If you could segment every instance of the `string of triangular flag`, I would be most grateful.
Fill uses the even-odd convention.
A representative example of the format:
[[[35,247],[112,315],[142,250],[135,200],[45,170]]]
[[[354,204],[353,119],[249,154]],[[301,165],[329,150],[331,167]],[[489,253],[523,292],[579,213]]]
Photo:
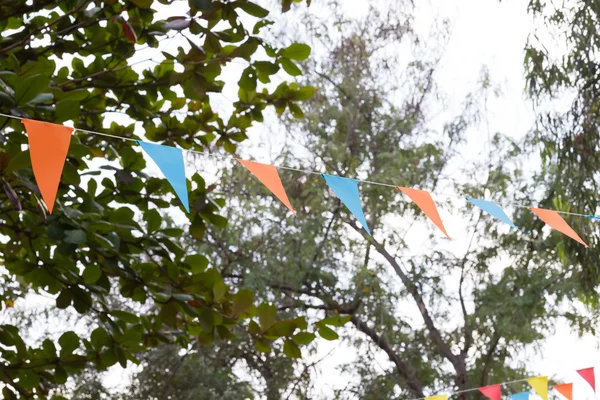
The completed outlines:
[[[93,131],[79,129],[51,123],[22,118],[16,116],[0,113],[0,116],[22,120],[27,133],[33,172],[41,194],[50,212],[52,211],[69,146],[71,135],[76,131],[135,141],[157,166],[171,185],[186,211],[189,212],[189,205],[182,149]],[[328,186],[360,223],[366,232],[371,235],[361,204],[358,183],[364,183],[391,187],[395,187],[411,199],[440,230],[450,239],[434,202],[429,192],[422,190],[391,185],[383,183],[355,179],[286,167],[266,164],[234,158],[247,169],[275,195],[292,213],[296,214],[287,196],[278,172],[278,168],[320,175]],[[566,214],[600,220],[598,216],[546,209],[527,207],[549,226],[588,247],[587,245],[559,214]],[[518,229],[498,203],[492,201],[467,197],[466,200],[490,215],[514,228]],[[526,207],[522,205],[510,204],[517,207]]]
[[[447,400],[450,396],[462,393],[478,391],[490,400],[501,400],[502,395],[501,387],[512,384],[522,382],[527,382],[535,392],[539,396],[544,400],[548,400],[549,389],[547,376],[539,376],[529,378],[500,383],[482,387],[462,390],[447,394],[440,394],[412,400]],[[595,393],[595,378],[594,367],[576,370],[579,376],[585,380]],[[565,383],[552,386],[554,390],[563,396],[568,400],[573,400],[573,383]],[[524,392],[516,393],[509,396],[511,400],[529,400],[531,392],[529,390]]]

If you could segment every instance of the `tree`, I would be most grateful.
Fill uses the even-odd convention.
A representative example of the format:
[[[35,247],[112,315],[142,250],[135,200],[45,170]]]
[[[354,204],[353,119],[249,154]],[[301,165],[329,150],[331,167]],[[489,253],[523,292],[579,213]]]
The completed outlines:
[[[597,125],[598,117],[598,94],[599,70],[594,56],[600,45],[597,29],[599,8],[596,2],[584,0],[562,4],[530,0],[528,9],[533,18],[539,22],[525,49],[525,66],[529,93],[539,110],[539,116],[536,126],[529,135],[529,144],[534,151],[540,153],[544,167],[544,179],[550,182],[545,199],[541,202],[542,206],[568,211],[596,215],[598,208],[598,188],[597,172],[600,168],[600,159],[597,151],[600,141]],[[599,299],[595,290],[600,280],[600,271],[597,266],[598,252],[598,228],[585,219],[573,220],[574,228],[590,238],[590,248],[584,251],[568,242],[558,249],[566,264],[577,263],[584,266],[579,273],[581,283],[588,289],[584,295],[588,304],[597,307]],[[554,100],[572,101],[567,108]]]
[[[234,223],[222,230],[208,229],[205,244],[218,255],[222,275],[254,291],[262,298],[273,302],[291,318],[308,310],[315,319],[349,317],[352,328],[345,338],[356,350],[358,358],[343,369],[357,379],[335,395],[341,399],[420,398],[439,391],[467,389],[512,380],[536,373],[522,363],[519,354],[551,334],[557,320],[565,318],[581,332],[595,332],[599,311],[577,313],[578,299],[592,296],[597,282],[584,279],[591,267],[581,262],[581,256],[590,254],[558,233],[545,234],[540,221],[524,207],[510,210],[516,224],[529,234],[512,231],[484,213],[461,202],[437,196],[438,206],[454,217],[466,222],[464,229],[453,229],[466,248],[452,248],[433,224],[426,222],[420,211],[394,188],[361,184],[361,198],[373,238],[366,233],[317,176],[283,168],[279,171],[299,218],[294,218],[265,188],[241,168],[225,172],[222,182],[240,182],[220,188],[232,202],[226,213]],[[483,73],[479,90],[466,99],[463,113],[448,121],[440,131],[432,128],[430,116],[439,109],[433,76],[445,41],[443,24],[437,38],[422,39],[412,30],[410,5],[399,3],[386,14],[373,9],[357,22],[336,15],[336,2],[325,14],[334,21],[303,20],[314,48],[329,50],[324,58],[307,63],[305,82],[319,89],[303,110],[303,119],[285,121],[288,134],[281,153],[270,162],[292,168],[330,173],[389,184],[501,201],[505,204],[534,204],[535,200],[550,208],[559,184],[541,173],[528,178],[520,168],[520,161],[532,154],[527,147],[498,133],[485,131],[485,99],[494,92],[489,77]],[[480,129],[487,135],[489,149],[479,158],[463,160],[467,130]],[[418,58],[405,61],[403,74],[392,67],[400,62],[396,50],[404,44],[416,46]],[[316,398],[308,383],[292,388],[298,398]],[[598,237],[580,221],[568,219],[593,244]],[[317,332],[322,339],[334,340],[338,334],[321,325]],[[378,365],[376,354],[384,354],[389,363]],[[462,398],[478,396],[469,392],[458,395]],[[526,389],[514,383],[510,390]]]
[[[166,180],[144,174],[145,160],[132,141],[90,135],[83,130],[103,131],[125,139],[135,139],[134,125],[142,127],[147,140],[201,152],[224,150],[232,154],[254,121],[262,121],[265,108],[274,105],[279,112],[298,109],[297,102],[309,98],[313,89],[284,81],[273,91],[262,87],[282,68],[296,76],[299,72],[293,61],[306,59],[311,48],[298,42],[278,49],[261,37],[261,30],[270,24],[267,10],[250,1],[220,2],[189,0],[189,14],[161,20],[157,9],[175,4],[170,0],[99,1],[72,0],[68,1],[3,2],[0,6],[0,101],[3,113],[61,124],[70,120],[77,130],[72,139],[54,213],[49,215],[33,179],[23,126],[18,119],[0,117],[3,140],[0,149],[2,181],[0,224],[2,264],[1,301],[5,307],[24,304],[32,293],[50,294],[65,317],[72,311],[93,322],[90,335],[66,328],[57,340],[47,336],[41,343],[27,343],[19,326],[7,323],[0,326],[0,377],[4,399],[46,398],[59,390],[69,376],[90,367],[102,370],[119,363],[124,367],[148,349],[165,342],[184,349],[194,343],[208,344],[217,338],[224,343],[232,340],[235,326],[251,327],[252,336],[263,349],[281,336],[299,352],[290,337],[308,327],[304,318],[283,321],[267,303],[254,308],[254,294],[226,284],[210,255],[180,246],[178,239],[185,231],[198,241],[209,226],[226,227],[227,221],[220,213],[225,202],[196,172],[191,178],[189,224],[175,227],[166,224],[165,208],[179,205]],[[227,121],[212,109],[209,93],[220,93],[224,83],[219,79],[225,66],[236,60],[247,64],[239,83],[239,96]],[[132,62],[133,57],[177,36],[187,43],[174,51]],[[126,115],[131,123],[125,126],[114,123],[104,129],[108,112]],[[250,29],[241,22],[249,17],[256,22]],[[292,0],[283,0],[283,11],[290,10]],[[267,55],[260,60],[252,56],[260,49]],[[247,321],[258,314],[259,322]]]

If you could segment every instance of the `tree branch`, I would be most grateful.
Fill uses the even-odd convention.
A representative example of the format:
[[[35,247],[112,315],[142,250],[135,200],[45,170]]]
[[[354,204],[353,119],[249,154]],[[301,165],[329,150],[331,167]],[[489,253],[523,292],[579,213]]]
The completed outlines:
[[[394,364],[398,373],[404,380],[410,392],[416,397],[420,398],[424,396],[421,384],[415,376],[409,365],[404,362],[396,353],[389,342],[384,337],[380,336],[364,322],[359,319],[357,315],[352,315],[351,321],[359,331],[363,332],[387,354],[389,358]]]
[[[366,233],[363,229],[358,227],[354,221],[346,221],[354,230],[363,235],[366,239],[370,240],[373,246],[389,263],[399,277],[416,304],[422,317],[430,337],[439,350],[442,356],[452,363],[458,376],[466,376],[466,368],[464,360],[453,353],[448,345],[444,340],[440,332],[435,325],[424,300],[417,287],[402,269],[394,257],[386,250],[384,246]]]
[[[70,11],[64,14],[46,25],[35,30],[30,34],[22,39],[4,48],[0,49],[0,53],[4,53],[9,51],[21,45],[23,45],[29,42],[45,29],[49,28],[55,25],[65,18],[82,10],[89,4],[90,0],[84,0],[76,7]]]
[[[493,356],[496,350],[500,340],[501,336],[496,329],[491,340],[490,346],[485,356],[483,364],[481,379],[481,386],[486,386],[488,382],[489,370],[489,363],[493,360]]]

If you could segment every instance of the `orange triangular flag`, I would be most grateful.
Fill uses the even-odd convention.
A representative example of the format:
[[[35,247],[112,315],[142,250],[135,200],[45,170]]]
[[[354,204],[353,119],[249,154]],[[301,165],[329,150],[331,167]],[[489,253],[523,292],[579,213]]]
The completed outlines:
[[[434,223],[446,236],[449,240],[450,238],[445,229],[442,222],[434,202],[429,192],[421,190],[410,188],[401,187],[397,186],[397,189],[401,191],[411,198],[411,199]]]
[[[67,155],[73,128],[45,122],[25,119],[21,120],[25,126],[27,133],[34,177],[50,214],[52,212],[62,172]]]
[[[530,210],[534,213],[547,224],[554,229],[568,236],[582,244],[586,247],[589,247],[578,235],[567,223],[556,211],[552,210],[536,208],[531,207]]]
[[[239,162],[245,167],[256,177],[291,211],[296,215],[296,213],[291,204],[288,198],[276,168],[272,165],[243,160],[235,158]]]
[[[553,388],[559,392],[561,394],[568,400],[572,400],[572,396],[573,384],[571,383],[567,383],[565,384],[561,384],[553,386]]]

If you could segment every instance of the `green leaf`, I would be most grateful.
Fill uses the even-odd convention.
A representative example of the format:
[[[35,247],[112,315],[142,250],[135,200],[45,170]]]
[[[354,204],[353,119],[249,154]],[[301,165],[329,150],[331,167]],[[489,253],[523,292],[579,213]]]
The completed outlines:
[[[191,4],[198,10],[203,11],[207,11],[211,9],[212,4],[212,0],[191,0]]]
[[[213,294],[215,303],[216,302],[220,302],[223,298],[227,292],[227,287],[223,281],[221,280],[216,283],[213,288]]]
[[[258,79],[263,83],[270,83],[270,76],[277,73],[280,67],[274,63],[263,61],[259,61],[252,63],[257,73]]]
[[[239,87],[247,91],[254,92],[257,86],[257,77],[255,71],[251,67],[247,67],[243,72],[239,81],[238,82]]]
[[[248,325],[248,330],[252,335],[259,336],[263,333],[262,332],[259,326],[255,321],[251,320]]]
[[[37,386],[40,382],[40,376],[36,373],[32,371],[22,373],[18,374],[19,381],[19,385],[29,390]]]
[[[121,337],[120,337],[118,341],[121,345],[126,346],[132,346],[134,347],[139,345],[142,340],[142,336],[141,332],[137,329],[130,329]]]
[[[113,310],[111,313],[113,316],[125,322],[132,324],[138,323],[140,318],[136,315],[126,311],[120,310]]]
[[[120,239],[117,233],[115,232],[110,232],[107,234],[107,238],[111,243],[115,249],[118,249],[120,246]]]
[[[257,61],[253,63],[254,68],[259,71],[265,74],[272,75],[278,72],[279,71],[279,67],[275,64],[271,62],[263,61]]]
[[[56,348],[53,341],[49,339],[45,339],[42,344],[42,347],[44,351],[44,356],[49,357],[55,357],[56,355]]]
[[[297,91],[295,95],[295,99],[298,100],[303,101],[311,99],[314,95],[315,89],[313,86],[303,86]]]
[[[286,356],[290,358],[301,358],[302,355],[300,349],[297,344],[292,341],[293,340],[285,339],[284,344],[283,351]]]
[[[220,338],[224,340],[230,340],[235,339],[235,335],[231,333],[231,331],[226,327],[222,325],[218,325],[216,328],[217,332],[218,333]]]
[[[61,348],[60,352],[61,356],[72,354],[74,350],[76,350],[79,346],[80,339],[77,334],[72,331],[67,331],[59,338],[58,342]]]
[[[261,20],[255,24],[252,31],[254,35],[258,35],[263,27],[273,25],[274,23],[273,21],[265,20]]]
[[[27,168],[31,168],[31,161],[29,149],[24,151],[20,152],[13,156],[11,158],[6,169],[5,168],[5,173],[8,174]]]
[[[162,222],[162,218],[159,212],[155,209],[152,209],[144,213],[144,220],[146,221],[147,225],[148,233],[152,233],[158,231],[160,228]]]
[[[56,300],[56,304],[57,308],[61,309],[65,309],[70,306],[72,299],[71,292],[67,289],[63,289],[60,293]]]
[[[293,76],[298,76],[302,74],[302,72],[298,66],[297,66],[291,61],[287,58],[283,58],[279,60],[279,61],[284,70],[290,75]]]
[[[267,341],[259,338],[255,340],[255,346],[258,351],[264,353],[268,354],[271,352],[271,348]]]
[[[246,289],[241,289],[243,290],[238,291],[234,297],[233,302],[233,315],[237,317],[246,311],[253,305],[254,299],[254,294],[250,290]]]
[[[67,100],[80,101],[86,99],[90,94],[90,92],[86,89],[79,89],[75,90],[72,90],[64,94],[63,100]]]
[[[68,100],[63,100],[56,104],[56,119],[61,122],[63,121],[76,119],[80,114],[80,104],[78,101]]]
[[[127,368],[127,359],[125,354],[123,350],[120,346],[114,346],[114,350],[116,354],[117,358],[118,361],[122,368]]]
[[[58,365],[56,365],[54,373],[54,377],[55,383],[62,385],[63,384],[67,381],[68,377],[67,373],[66,372],[62,366]],[[55,398],[51,399],[54,400],[54,399]]]
[[[260,324],[263,332],[266,332],[273,324],[275,322],[277,311],[276,307],[274,305],[270,305],[266,303],[263,303],[258,306],[257,310]]]
[[[164,323],[171,327],[175,327],[177,323],[177,317],[179,311],[177,307],[176,302],[172,301],[169,301],[162,307],[159,315]]]
[[[183,229],[175,228],[164,228],[166,229],[162,229],[161,232],[168,236],[175,237],[180,237],[183,235],[184,231]]]
[[[17,397],[11,389],[10,390],[8,386],[5,386],[2,390],[2,396],[4,400],[15,400],[19,399]]]
[[[296,344],[301,345],[307,345],[311,343],[316,337],[317,336],[313,333],[309,332],[299,332],[299,333],[293,336],[292,339]]]
[[[297,328],[297,324],[293,321],[287,320],[282,320],[284,321],[279,321],[273,324],[267,332],[266,335],[271,336],[269,337],[277,338],[285,336],[291,336]]]
[[[82,275],[82,277],[85,283],[89,285],[96,283],[100,278],[102,273],[101,268],[96,264],[91,264],[93,265],[88,265],[85,269]]]
[[[177,98],[171,101],[171,108],[175,110],[183,108],[187,103],[187,99],[183,98]]]
[[[216,214],[212,214],[210,217],[210,222],[214,225],[219,228],[224,228],[226,227],[228,222],[226,218],[220,215]],[[231,144],[230,142],[226,142],[224,148],[230,153],[234,153],[235,151],[235,145],[232,146],[234,146],[232,151],[231,151],[227,148],[227,144]]]
[[[194,300],[194,297],[188,294],[184,293],[176,293],[172,294],[172,298],[173,298],[180,301],[185,302]]]
[[[131,0],[135,5],[141,8],[148,8],[152,5],[153,1],[154,0]]]
[[[330,341],[335,340],[339,338],[339,335],[334,331],[326,326],[321,326],[318,330],[319,335],[323,338]]]
[[[290,111],[295,118],[302,118],[304,114],[303,113],[299,106],[294,103],[289,102],[288,105]]]
[[[89,292],[84,290],[77,286],[71,286],[71,290],[73,297],[73,305],[77,312],[82,313],[86,313],[91,307],[92,300]]]
[[[197,274],[201,273],[205,270],[209,263],[208,259],[204,256],[200,254],[195,254],[185,257],[185,263],[191,266],[192,274]]]
[[[93,346],[96,350],[101,350],[104,346],[108,347],[112,344],[112,339],[105,329],[101,327],[97,327],[92,333],[90,339]]]
[[[27,103],[41,93],[48,89],[50,81],[50,77],[45,75],[35,75],[24,79],[20,79],[16,81],[15,94],[15,100],[18,105],[22,105]]]
[[[36,103],[46,103],[52,101],[54,97],[52,93],[41,93],[34,97],[31,101],[30,99],[29,104]]]
[[[250,61],[250,58],[256,51],[260,42],[257,38],[249,37],[247,41],[242,44],[235,49],[230,55],[231,58],[239,57]]]
[[[319,322],[319,323],[337,327],[340,327],[346,324],[351,318],[351,316],[347,315],[349,316],[336,316],[328,317],[320,321]]]
[[[252,2],[248,1],[249,2],[241,2],[239,5],[245,12],[253,16],[258,18],[262,18],[266,17],[269,13],[269,11]]]
[[[105,351],[100,354],[100,365],[105,369],[114,365],[117,361],[117,357],[112,347]]]
[[[86,243],[87,239],[87,235],[85,231],[77,229],[78,230],[69,230],[65,231],[65,235],[64,242],[74,244],[78,245]]]
[[[298,43],[294,43],[282,51],[281,56],[289,58],[293,60],[300,61],[307,59],[311,53],[311,49],[309,45]]]

